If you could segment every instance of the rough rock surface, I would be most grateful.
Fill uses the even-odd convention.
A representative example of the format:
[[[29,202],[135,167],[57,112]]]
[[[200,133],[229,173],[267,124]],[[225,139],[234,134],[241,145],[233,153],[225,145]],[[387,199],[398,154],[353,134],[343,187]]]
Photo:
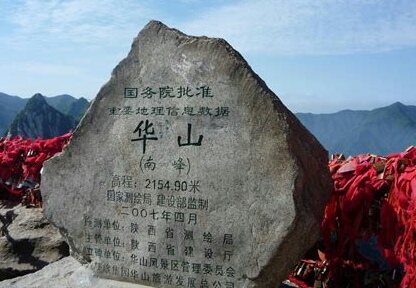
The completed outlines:
[[[0,282],[0,288],[7,288],[12,287],[21,288],[25,287],[29,288],[46,288],[44,287],[53,288],[144,288],[149,287],[136,284],[131,284],[124,282],[120,282],[111,280],[101,279],[94,276],[92,270],[87,267],[82,265],[72,257],[66,257],[49,265],[35,273]]]
[[[159,287],[173,287],[184,285],[188,287],[275,287],[293,265],[317,239],[324,205],[330,194],[331,181],[327,167],[327,152],[254,72],[243,58],[225,40],[188,36],[153,20],[138,35],[127,58],[116,67],[109,82],[103,86],[73,136],[71,143],[62,154],[45,163],[42,186],[46,215],[67,238],[75,257],[91,263],[98,276]]]
[[[2,201],[0,211],[1,227],[0,250],[0,280],[11,278],[34,272],[55,261],[69,255],[69,248],[64,239],[59,232],[44,216],[40,208],[27,208],[16,203]]]

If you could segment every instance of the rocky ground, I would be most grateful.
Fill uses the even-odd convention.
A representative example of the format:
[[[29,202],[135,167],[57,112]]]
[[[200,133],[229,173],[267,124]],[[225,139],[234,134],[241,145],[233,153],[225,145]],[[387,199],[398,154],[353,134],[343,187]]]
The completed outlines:
[[[47,266],[38,272],[24,276],[11,279],[0,282],[0,288],[21,288],[25,287],[36,288],[42,288],[46,287],[51,288],[147,288],[147,286],[137,285],[139,284],[133,284],[105,279],[96,278],[88,267],[82,265],[72,257],[70,256],[62,259]]]
[[[0,200],[0,229],[1,233],[0,242],[0,288],[12,287],[51,288],[96,288],[145,288],[145,286],[96,278],[88,267],[81,264],[69,255],[69,247],[59,232],[44,216],[41,208],[22,206],[20,203]]]
[[[3,280],[35,272],[49,264],[69,255],[69,248],[57,229],[50,224],[44,217],[41,208],[33,208],[23,206],[19,203],[7,201],[1,201],[0,204],[1,235],[0,240],[0,280]]]

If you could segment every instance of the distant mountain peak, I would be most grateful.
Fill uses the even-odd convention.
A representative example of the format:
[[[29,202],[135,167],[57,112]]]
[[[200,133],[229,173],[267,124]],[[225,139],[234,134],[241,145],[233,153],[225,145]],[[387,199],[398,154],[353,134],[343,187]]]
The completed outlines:
[[[54,108],[49,105],[46,101],[45,97],[42,94],[38,93],[37,93],[30,98],[26,104],[26,105],[22,111],[31,112],[35,112],[39,114],[43,113],[46,110],[52,109],[55,110]]]
[[[43,94],[37,93],[29,99],[24,109],[19,112],[9,127],[8,131],[11,136],[22,136],[26,138],[50,138],[62,135],[68,132],[76,127],[77,121],[73,117],[60,112],[48,104]]]
[[[15,128],[18,121],[22,122],[24,114],[30,114],[32,115],[31,121],[38,124],[43,123],[47,126],[51,125],[40,121],[47,116],[56,116],[58,111],[67,115],[74,120],[79,121],[89,106],[89,101],[82,97],[78,99],[68,94],[63,94],[51,97],[47,97],[39,93],[34,94],[31,98],[22,98],[17,96],[13,96],[0,92],[0,136],[7,134],[7,130],[11,128],[13,122],[17,122],[14,125]],[[37,125],[30,126],[28,122],[26,122],[28,128],[38,129]],[[27,128],[24,133],[20,130],[20,135],[28,133]],[[17,117],[17,115],[24,110],[24,112]],[[65,125],[61,123],[57,123],[56,125]],[[53,113],[53,108],[56,110]],[[55,119],[62,119],[59,117]]]
[[[346,155],[356,155],[366,153],[372,153],[382,155],[403,151],[410,146],[416,146],[416,106],[412,106],[406,105],[400,102],[396,102],[388,106],[379,108],[369,111],[362,111],[344,110],[336,113],[328,114],[305,114],[297,113],[296,115],[306,128],[310,130],[330,153],[342,153]]]
[[[46,104],[47,104],[45,97],[45,95],[44,97],[41,93],[37,93],[35,94],[29,99],[28,103],[35,101],[39,103]]]
[[[29,102],[32,100],[37,101],[41,101],[43,104],[43,102],[46,103],[45,97],[41,94],[39,93],[37,93],[33,95],[29,100]]]
[[[396,107],[401,108],[407,106],[400,102],[396,102],[387,107]]]

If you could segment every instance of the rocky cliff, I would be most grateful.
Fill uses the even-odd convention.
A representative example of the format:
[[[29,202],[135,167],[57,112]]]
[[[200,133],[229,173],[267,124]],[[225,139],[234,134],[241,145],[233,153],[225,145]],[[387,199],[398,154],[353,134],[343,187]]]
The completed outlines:
[[[68,115],[63,114],[48,104],[45,99],[41,94],[35,94],[27,103],[25,107],[14,119],[7,131],[11,136],[21,136],[25,138],[43,138],[41,139],[51,138],[62,135],[74,129],[79,122],[74,118]]]

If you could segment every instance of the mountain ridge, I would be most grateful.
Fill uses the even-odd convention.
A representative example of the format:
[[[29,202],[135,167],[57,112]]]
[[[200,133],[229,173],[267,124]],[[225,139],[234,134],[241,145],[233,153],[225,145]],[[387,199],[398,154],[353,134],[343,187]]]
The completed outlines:
[[[84,97],[76,98],[68,94],[62,94],[57,96],[47,97],[42,95],[45,99],[48,104],[57,110],[62,113],[70,116],[74,118],[78,121],[80,120],[82,116],[88,108],[90,104]],[[0,136],[5,135],[6,131],[9,127],[18,113],[22,111],[30,98],[23,98],[18,96],[14,96],[6,94],[7,93],[0,92]]]
[[[412,145],[416,145],[416,106],[410,105],[405,105],[399,102],[396,102],[388,106],[377,108],[370,110],[352,110],[348,109],[333,113],[322,114],[302,113],[295,114],[302,123],[321,143],[329,152],[330,154],[341,153],[348,155],[354,155],[370,153],[381,155],[385,155],[396,152],[403,151],[408,147]]]
[[[75,128],[78,123],[72,116],[64,114],[54,108],[55,107],[50,106],[42,95],[38,93],[33,96],[26,104],[25,108],[17,114],[7,130],[7,134],[12,137],[17,136],[21,136],[25,138],[30,138],[34,139],[38,137],[44,139],[56,137],[64,134]]]

